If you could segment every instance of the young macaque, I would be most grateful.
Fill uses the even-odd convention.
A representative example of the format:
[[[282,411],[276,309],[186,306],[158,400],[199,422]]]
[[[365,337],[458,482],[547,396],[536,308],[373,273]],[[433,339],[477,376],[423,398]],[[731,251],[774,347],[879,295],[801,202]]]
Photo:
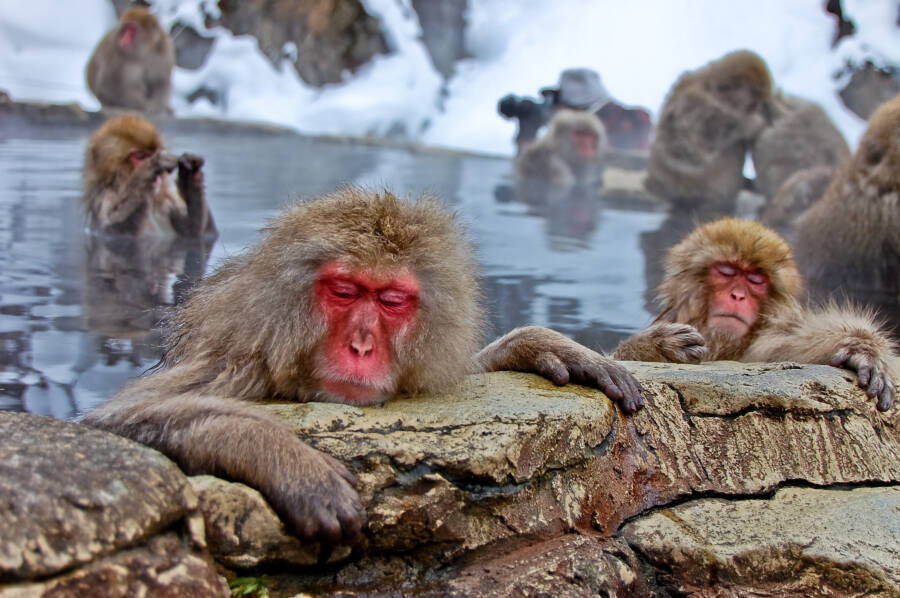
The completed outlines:
[[[90,227],[102,233],[139,236],[160,235],[175,235],[187,238],[215,238],[217,231],[205,199],[201,157],[186,153],[177,158],[165,150],[160,134],[150,122],[140,116],[123,116],[110,119],[95,132],[87,145],[84,164],[84,193],[82,202]],[[178,168],[174,187],[171,173]]]
[[[622,342],[615,352],[615,359],[685,363],[696,363],[702,360],[736,360],[746,362],[792,361],[830,365],[856,371],[859,385],[876,401],[876,408],[885,412],[894,402],[895,386],[887,365],[897,356],[891,341],[869,312],[834,306],[812,309],[800,305],[803,282],[788,244],[773,231],[756,222],[729,218],[724,218],[699,227],[669,251],[665,277],[660,287],[657,299],[663,310],[650,327]]]
[[[559,186],[602,184],[606,157],[608,149],[605,131],[599,119],[588,111],[562,109],[555,113],[550,122],[548,133],[538,141],[526,147],[520,154],[516,161],[516,172],[518,179],[526,184],[539,183],[548,183]]]
[[[175,62],[175,53],[173,41],[160,25],[156,18],[145,7],[134,7],[123,14],[114,28],[103,37],[93,52],[86,69],[86,77],[88,86],[104,108],[123,108],[158,114],[170,112],[169,101],[171,86],[171,75]]]
[[[234,257],[194,288],[190,298],[175,312],[160,371],[134,383],[83,418],[90,425],[108,429],[159,449],[190,473],[210,473],[246,483],[260,491],[298,536],[330,543],[353,542],[365,525],[365,511],[354,488],[354,478],[341,463],[301,442],[289,427],[251,404],[256,400],[329,401],[355,405],[375,405],[401,394],[443,391],[459,383],[467,373],[509,369],[538,372],[558,384],[577,382],[599,387],[630,413],[642,406],[640,386],[622,366],[551,330],[537,327],[518,328],[478,352],[482,318],[473,253],[452,213],[437,201],[426,197],[407,203],[386,192],[380,194],[344,187],[333,193],[288,209],[267,228],[261,242],[244,255]]]
[[[772,93],[772,80],[766,63],[754,53],[744,50],[731,53],[697,70],[683,74],[672,87],[661,110],[650,152],[645,186],[651,193],[692,206],[709,205],[728,208],[744,185],[743,169],[746,154],[755,138],[767,124]]]

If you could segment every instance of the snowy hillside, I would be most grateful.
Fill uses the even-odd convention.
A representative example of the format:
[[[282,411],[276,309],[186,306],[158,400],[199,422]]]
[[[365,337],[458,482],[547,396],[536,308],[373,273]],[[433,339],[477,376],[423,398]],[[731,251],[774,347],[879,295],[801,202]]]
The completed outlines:
[[[515,125],[496,114],[496,100],[504,94],[535,95],[540,87],[554,84],[564,67],[583,66],[600,71],[607,89],[622,103],[646,106],[655,114],[673,80],[684,70],[692,69],[737,48],[750,48],[767,60],[779,88],[820,102],[855,146],[865,124],[841,105],[834,91],[841,82],[832,78],[847,58],[900,61],[900,37],[896,26],[897,6],[893,0],[844,0],[845,11],[857,22],[858,34],[831,51],[834,20],[824,13],[822,0],[760,0],[753,2],[639,0],[634,2],[575,0],[471,0],[466,37],[470,58],[460,62],[443,95],[442,82],[419,39],[420,28],[408,0],[364,0],[367,10],[382,21],[393,55],[379,57],[343,82],[320,90],[305,85],[288,64],[278,71],[260,53],[253,38],[235,37],[221,27],[207,32],[217,38],[209,59],[199,71],[176,69],[172,104],[178,116],[207,116],[278,123],[304,132],[383,136],[399,132],[426,144],[510,155]],[[75,101],[92,110],[99,106],[84,84],[83,70],[94,44],[116,19],[108,0],[30,0],[0,4],[0,87],[19,100]],[[200,8],[214,9],[214,0],[163,0],[154,2],[158,16],[167,25],[180,18],[205,32]],[[201,84],[220,91],[227,100],[223,108],[202,100],[190,105],[184,98]]]

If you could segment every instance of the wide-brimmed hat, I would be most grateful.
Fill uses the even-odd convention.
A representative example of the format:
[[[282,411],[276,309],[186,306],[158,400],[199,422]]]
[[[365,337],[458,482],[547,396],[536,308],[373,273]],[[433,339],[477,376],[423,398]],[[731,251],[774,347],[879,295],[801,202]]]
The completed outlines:
[[[602,84],[600,76],[596,71],[585,68],[573,68],[564,70],[560,75],[559,82],[559,93],[558,98],[561,103],[571,107],[585,109],[591,108],[597,110],[611,100],[611,96]]]

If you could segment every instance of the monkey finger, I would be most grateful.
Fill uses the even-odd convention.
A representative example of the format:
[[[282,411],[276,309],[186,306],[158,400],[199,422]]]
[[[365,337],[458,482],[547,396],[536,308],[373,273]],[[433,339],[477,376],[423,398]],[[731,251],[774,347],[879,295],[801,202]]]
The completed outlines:
[[[846,349],[840,349],[833,355],[828,364],[834,367],[844,367],[845,363],[850,359],[851,355],[850,351]]]
[[[866,394],[870,397],[879,397],[884,390],[885,385],[883,376],[878,375],[876,371],[876,375],[872,376],[866,388]]]
[[[352,473],[339,461],[329,455],[323,453],[322,456],[329,466],[355,489],[357,485],[357,477]]]
[[[314,517],[314,534],[307,539],[318,540],[324,544],[333,545],[339,544],[342,538],[342,527],[336,515],[328,509],[320,507],[316,509]]]
[[[365,510],[344,507],[338,510],[337,514],[337,518],[340,524],[344,541],[351,543],[355,543],[361,536],[367,521],[367,516]]]
[[[892,407],[894,401],[895,391],[894,385],[888,382],[878,399],[876,403],[876,409],[880,411],[886,411]]]
[[[863,365],[858,368],[857,372],[858,378],[858,385],[863,388],[867,388],[870,384],[870,380],[872,372],[871,367],[867,365]]]
[[[591,369],[591,382],[613,400],[620,401],[625,397],[623,390],[616,382],[613,377],[615,374],[616,367],[607,363],[605,364],[599,364],[598,367]]]
[[[644,389],[640,384],[630,373],[624,372],[624,376],[615,378],[614,380],[617,386],[623,390],[623,398],[621,402],[623,408],[627,413],[632,413],[643,407],[644,403],[642,396]]]
[[[535,371],[541,375],[547,378],[557,386],[562,386],[568,384],[570,380],[570,375],[569,370],[560,358],[556,354],[549,352],[541,352],[535,358],[533,365]]]

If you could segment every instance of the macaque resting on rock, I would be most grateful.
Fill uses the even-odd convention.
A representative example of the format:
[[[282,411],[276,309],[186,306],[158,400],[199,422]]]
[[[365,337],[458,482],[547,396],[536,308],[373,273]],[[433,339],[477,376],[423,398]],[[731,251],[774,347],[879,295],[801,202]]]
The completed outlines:
[[[140,236],[153,235],[175,235],[188,238],[216,238],[217,231],[205,199],[202,167],[204,162],[202,157],[186,153],[177,158],[165,150],[161,137],[155,126],[140,116],[123,116],[110,119],[95,132],[87,146],[84,163],[84,193],[82,202],[91,228],[103,233]],[[174,187],[170,175],[177,167],[178,173]]]
[[[551,330],[537,327],[518,328],[476,353],[480,338],[482,317],[473,254],[451,212],[433,198],[404,202],[387,192],[379,194],[346,187],[318,199],[289,208],[268,227],[261,242],[244,255],[234,257],[194,288],[189,299],[174,315],[160,371],[134,383],[83,418],[87,424],[113,431],[158,449],[176,461],[187,472],[219,475],[257,487],[299,537],[333,543],[354,541],[365,525],[365,511],[354,488],[354,478],[341,463],[301,442],[289,427],[252,404],[255,400],[326,401],[373,406],[400,394],[443,391],[459,383],[467,373],[501,370],[534,371],[557,383],[578,382],[599,387],[630,413],[642,406],[641,387],[621,365]]]
[[[175,52],[173,40],[163,29],[153,14],[143,7],[135,7],[124,12],[115,27],[106,34],[97,45],[87,65],[86,76],[88,86],[104,108],[123,108],[158,114],[170,112],[169,103],[171,84],[171,75],[175,62]]]
[[[788,244],[774,232],[757,222],[724,218],[699,227],[669,251],[665,275],[657,299],[663,311],[648,329],[623,341],[615,351],[615,359],[683,363],[695,363],[705,360],[736,360],[746,362],[791,361],[832,365],[856,371],[860,385],[883,412],[893,405],[895,386],[887,366],[896,353],[891,342],[869,312],[832,306],[816,309],[804,308],[800,303],[803,282]]]

